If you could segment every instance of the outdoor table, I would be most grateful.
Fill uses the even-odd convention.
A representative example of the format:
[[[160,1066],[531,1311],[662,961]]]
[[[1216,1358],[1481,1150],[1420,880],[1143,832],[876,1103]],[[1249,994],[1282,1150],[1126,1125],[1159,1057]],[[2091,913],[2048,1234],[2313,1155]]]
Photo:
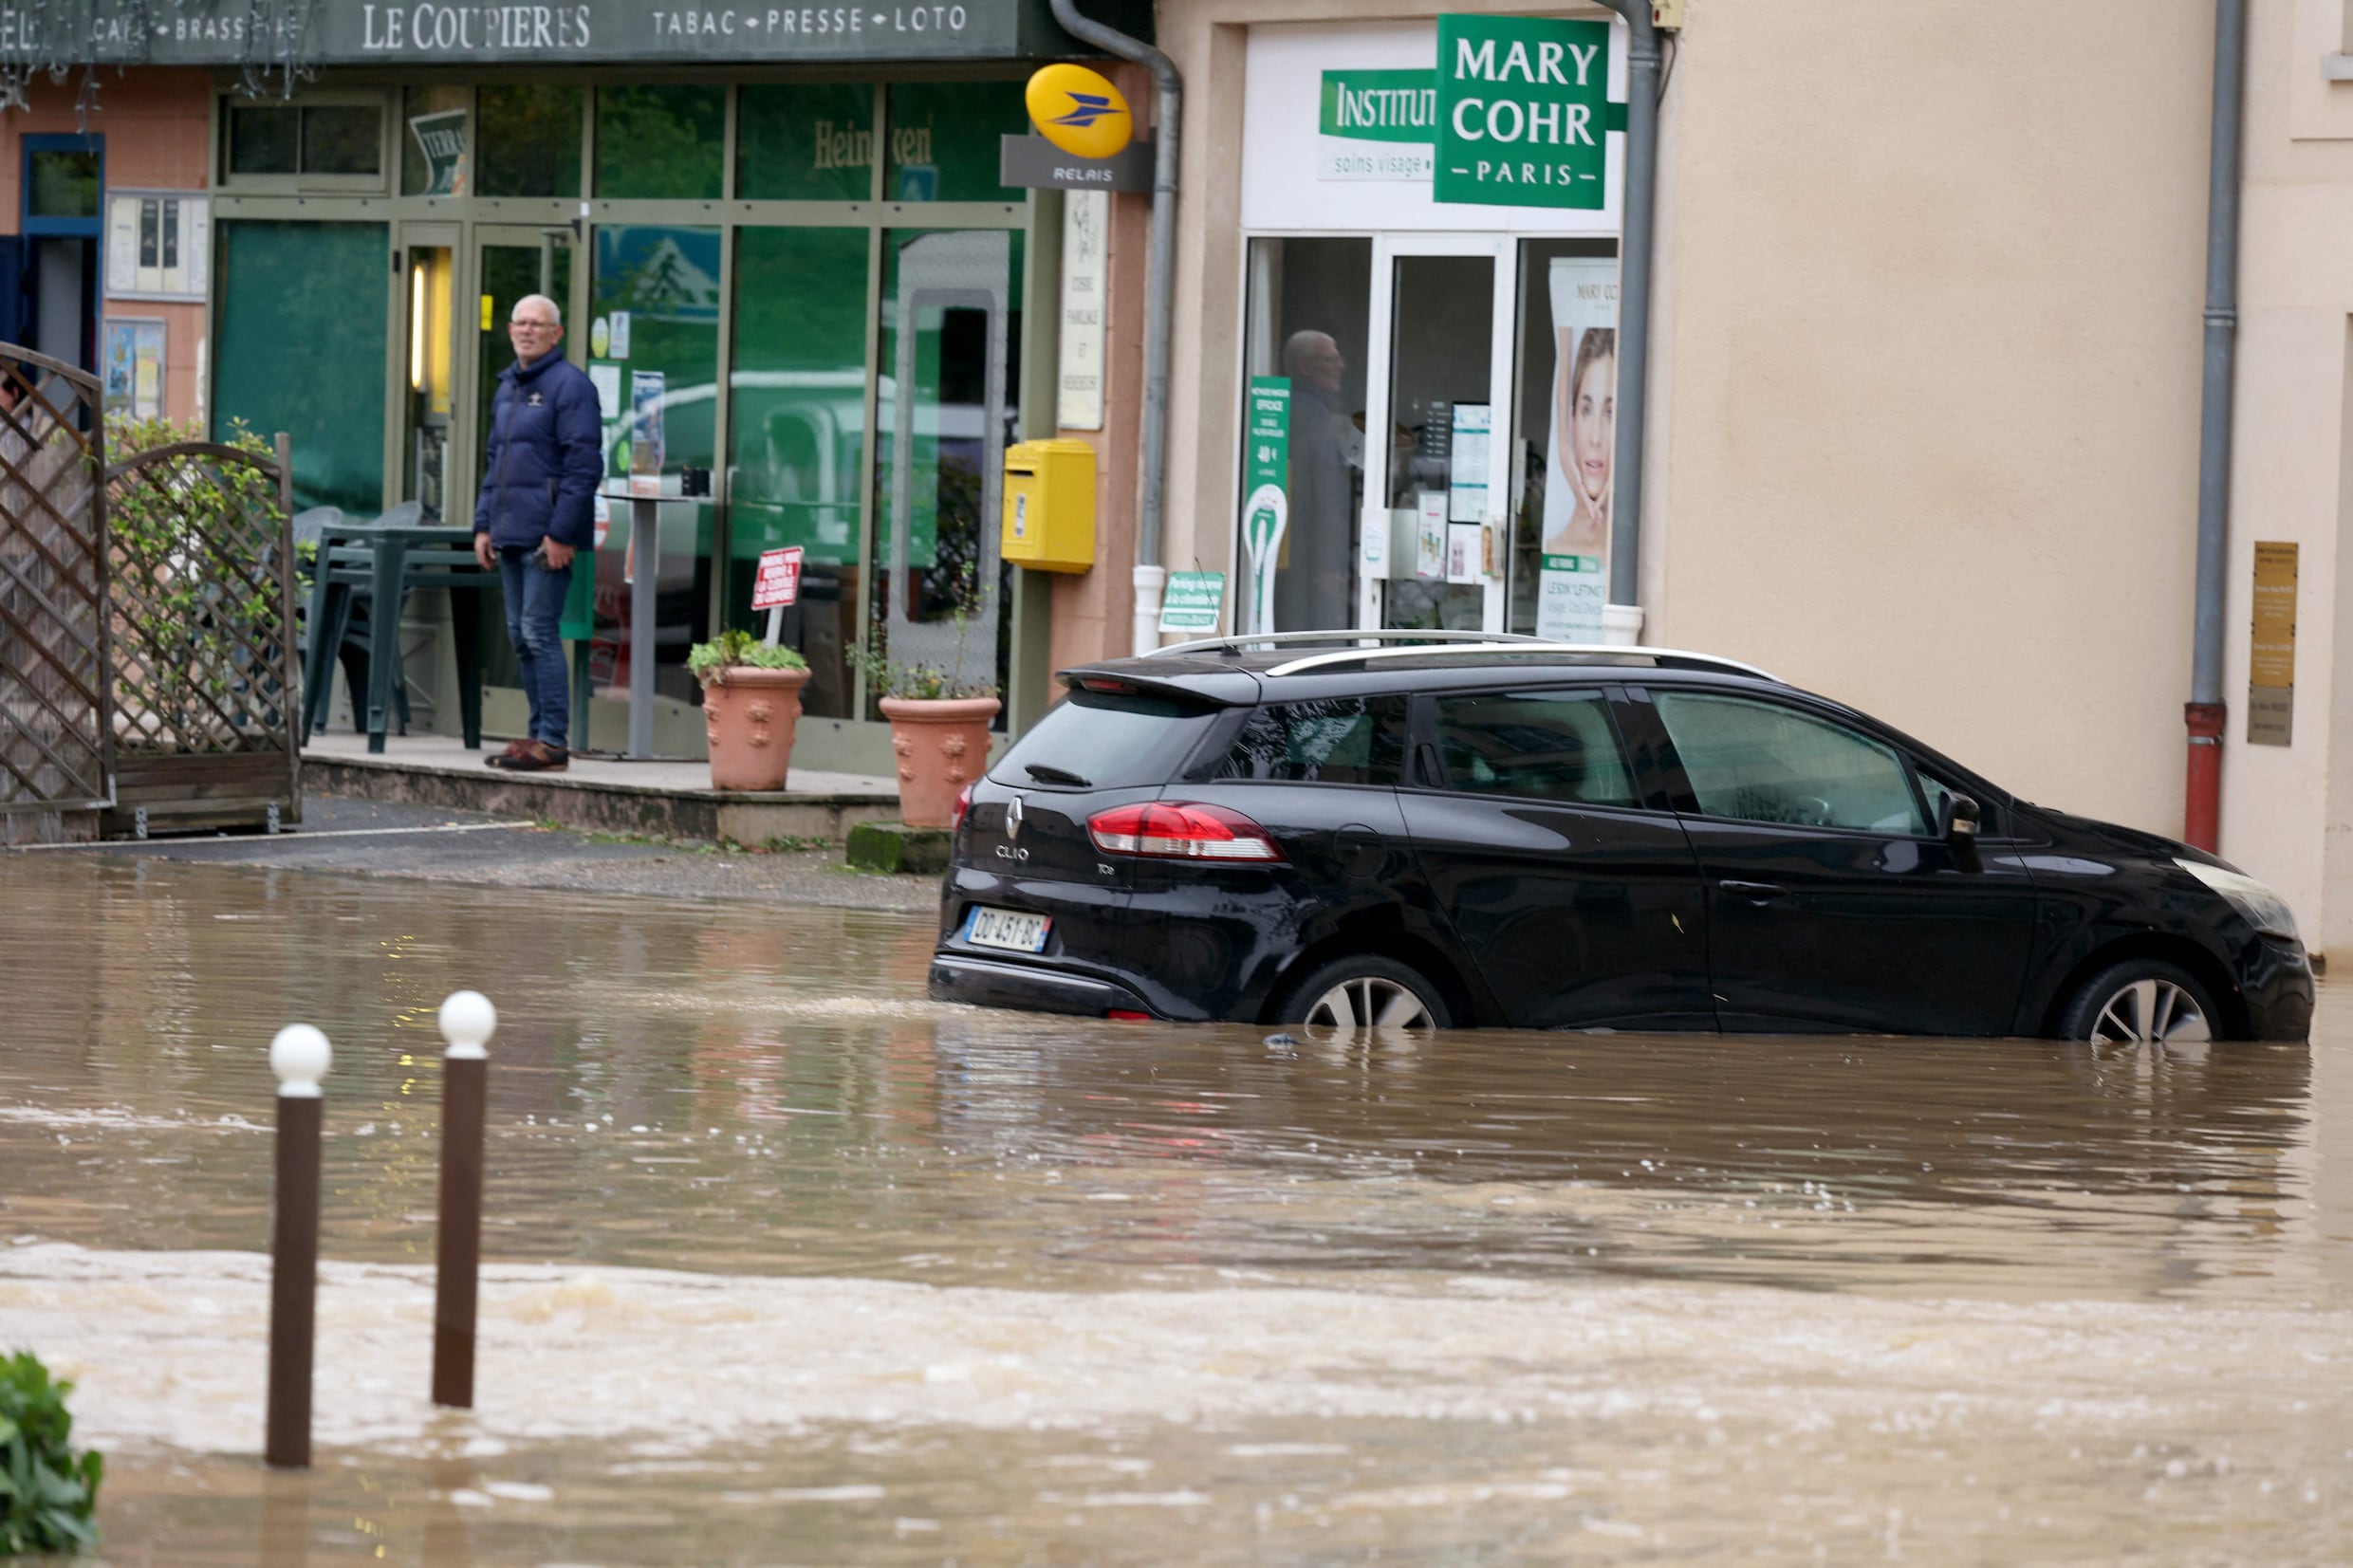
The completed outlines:
[[[473,529],[463,526],[342,524],[323,530],[313,572],[305,694],[306,731],[324,724],[336,657],[352,596],[362,587],[372,592],[365,723],[369,754],[382,754],[394,697],[400,610],[409,590],[435,587],[482,591],[499,583],[498,573],[481,569],[472,552]],[[452,602],[464,745],[471,749],[480,747],[482,692],[479,615],[458,612]]]

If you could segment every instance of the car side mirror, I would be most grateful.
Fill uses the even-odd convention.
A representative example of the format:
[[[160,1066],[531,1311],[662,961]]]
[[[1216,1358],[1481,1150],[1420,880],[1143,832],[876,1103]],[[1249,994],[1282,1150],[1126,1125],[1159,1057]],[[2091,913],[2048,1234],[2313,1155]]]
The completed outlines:
[[[1981,807],[1972,797],[1956,794],[1946,794],[1940,805],[1938,815],[1938,836],[1956,848],[1974,844],[1981,821]]]

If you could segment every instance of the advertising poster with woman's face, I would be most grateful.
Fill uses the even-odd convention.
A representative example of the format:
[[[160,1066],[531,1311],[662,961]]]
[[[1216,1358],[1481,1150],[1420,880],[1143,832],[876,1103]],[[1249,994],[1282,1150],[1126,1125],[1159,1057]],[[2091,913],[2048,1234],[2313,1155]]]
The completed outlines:
[[[1617,262],[1607,258],[1555,258],[1550,262],[1548,283],[1556,360],[1552,382],[1537,620],[1537,634],[1567,640],[1599,641],[1605,598],[1615,439]]]

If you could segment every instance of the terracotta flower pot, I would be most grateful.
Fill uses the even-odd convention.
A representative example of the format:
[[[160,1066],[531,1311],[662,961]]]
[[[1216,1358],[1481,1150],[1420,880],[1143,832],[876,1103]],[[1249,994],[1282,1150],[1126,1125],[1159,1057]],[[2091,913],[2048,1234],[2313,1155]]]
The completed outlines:
[[[728,666],[721,682],[705,686],[703,694],[713,788],[722,790],[774,791],[784,787],[801,709],[799,691],[811,677],[810,671]]]
[[[986,770],[990,742],[990,722],[1002,707],[998,698],[930,699],[885,697],[880,700],[880,710],[891,722],[903,819],[909,825],[941,827],[951,824],[954,801],[962,787]]]

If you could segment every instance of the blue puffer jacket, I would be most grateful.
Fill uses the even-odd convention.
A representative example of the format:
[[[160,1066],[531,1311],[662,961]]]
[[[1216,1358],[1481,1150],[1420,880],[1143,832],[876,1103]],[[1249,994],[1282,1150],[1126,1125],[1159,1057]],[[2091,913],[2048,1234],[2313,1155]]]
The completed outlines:
[[[493,546],[534,547],[544,536],[584,550],[593,544],[593,497],[604,471],[599,398],[588,375],[552,351],[527,367],[517,362],[500,374],[473,528],[490,533]]]

